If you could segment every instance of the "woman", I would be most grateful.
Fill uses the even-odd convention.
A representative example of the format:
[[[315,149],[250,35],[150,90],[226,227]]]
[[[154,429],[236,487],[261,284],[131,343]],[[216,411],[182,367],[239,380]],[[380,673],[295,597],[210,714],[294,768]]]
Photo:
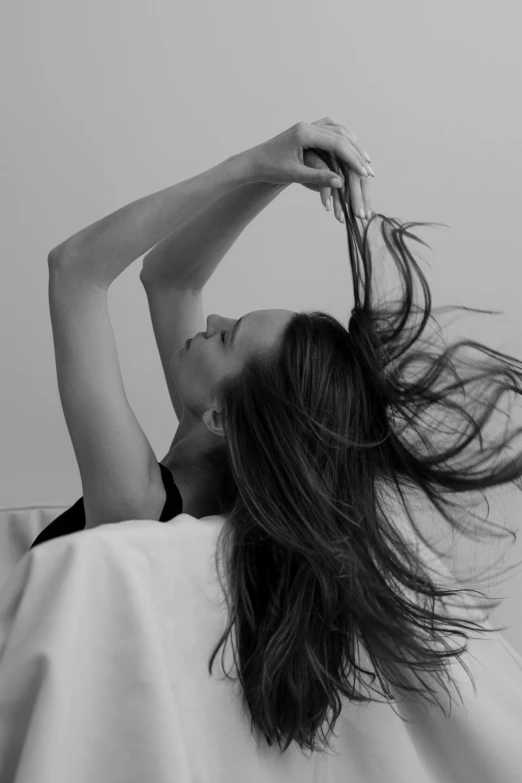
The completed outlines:
[[[469,340],[439,348],[425,334],[432,312],[427,281],[405,244],[409,227],[383,217],[382,234],[401,282],[402,297],[395,305],[376,302],[367,226],[361,239],[354,214],[370,209],[365,155],[353,134],[329,117],[312,124],[300,123],[267,142],[231,158],[199,176],[131,204],[71,237],[50,254],[50,302],[60,395],[81,475],[84,497],[75,506],[71,528],[51,531],[57,520],[36,540],[101,524],[139,518],[166,521],[182,511],[196,517],[222,513],[226,518],[215,559],[225,558],[230,622],[213,653],[208,669],[235,622],[238,648],[238,674],[251,723],[268,741],[315,750],[328,739],[317,737],[326,720],[331,730],[341,710],[340,695],[359,701],[373,700],[356,686],[368,675],[371,684],[378,678],[386,699],[393,699],[393,687],[419,697],[437,692],[421,673],[429,673],[443,689],[448,658],[460,656],[467,646],[453,647],[445,637],[450,633],[467,638],[463,629],[484,630],[470,620],[447,620],[445,600],[464,591],[439,587],[397,528],[393,503],[400,502],[419,536],[409,500],[419,491],[452,527],[465,530],[459,520],[455,493],[465,493],[466,503],[485,488],[518,480],[522,472],[520,453],[511,451],[517,431],[487,441],[484,433],[504,392],[522,393],[522,363]],[[210,316],[205,327],[200,293],[219,262],[252,218],[292,181],[320,191],[325,204],[331,186],[336,214],[346,219],[355,304],[347,327],[326,313],[267,310],[246,314],[239,320]],[[158,463],[125,398],[107,306],[107,287],[129,264],[150,249],[141,272],[168,387],[179,425],[167,456]],[[480,359],[458,366],[465,348],[477,351]],[[359,642],[368,660],[363,667],[356,652]]]
[[[183,511],[198,517],[213,513],[223,489],[222,451],[224,439],[222,427],[216,432],[217,411],[209,406],[205,416],[194,416],[193,404],[182,405],[183,385],[191,387],[193,397],[221,375],[220,356],[212,352],[217,332],[233,335],[236,351],[226,353],[227,372],[238,367],[247,355],[274,340],[290,314],[288,310],[250,313],[236,323],[243,327],[236,341],[233,320],[211,316],[205,326],[201,291],[220,261],[248,223],[293,180],[320,192],[326,206],[333,174],[310,149],[314,139],[299,145],[297,125],[267,144],[233,157],[210,171],[134,203],[79,232],[50,253],[50,303],[60,396],[81,472],[84,496],[39,535],[33,546],[60,535],[92,527],[103,522],[142,517],[167,521]],[[179,424],[169,453],[158,463],[125,398],[104,292],[116,277],[152,245],[156,245],[145,257],[141,278],[147,293],[153,324],[169,390]],[[345,160],[352,165],[348,180],[358,208],[370,210],[365,168],[368,164],[354,137],[342,126],[327,118],[314,123],[327,150],[341,144]],[[333,190],[335,214],[342,218],[339,194]],[[192,260],[176,270],[173,256]],[[190,353],[184,343],[199,330]],[[300,148],[306,156],[307,167],[298,161]],[[259,173],[270,178],[275,184],[259,180]],[[115,440],[115,432],[106,426],[118,427],[119,440]],[[107,256],[119,259],[107,263]],[[128,464],[130,452],[136,457]],[[66,283],[63,267],[66,258]]]

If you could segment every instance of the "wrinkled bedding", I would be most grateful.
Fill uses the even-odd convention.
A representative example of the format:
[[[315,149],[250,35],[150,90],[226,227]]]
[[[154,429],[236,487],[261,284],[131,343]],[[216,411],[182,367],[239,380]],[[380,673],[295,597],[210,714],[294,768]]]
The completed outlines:
[[[182,513],[166,524],[141,519],[106,525],[50,541],[24,553],[44,522],[40,516],[11,551],[2,553],[0,597],[0,783],[308,783],[519,783],[522,779],[522,658],[499,633],[473,639],[465,662],[473,674],[476,691],[461,666],[454,667],[462,699],[453,701],[449,717],[438,707],[412,702],[400,695],[395,705],[345,703],[328,753],[303,754],[293,745],[283,754],[276,745],[269,748],[263,737],[253,737],[243,715],[238,683],[224,678],[221,647],[209,675],[208,660],[226,624],[226,608],[214,564],[215,541],[224,522],[222,517],[195,518]],[[230,643],[224,657],[224,669],[235,675]]]

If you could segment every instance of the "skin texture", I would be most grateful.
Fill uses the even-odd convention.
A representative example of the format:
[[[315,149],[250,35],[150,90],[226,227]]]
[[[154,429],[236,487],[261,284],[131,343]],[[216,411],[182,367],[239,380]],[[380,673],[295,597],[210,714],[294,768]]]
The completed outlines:
[[[214,466],[206,463],[205,454],[222,445],[224,436],[219,403],[210,397],[210,391],[214,384],[226,376],[240,372],[246,360],[254,354],[269,349],[278,342],[286,325],[294,313],[288,310],[273,309],[253,311],[236,320],[213,314],[208,317],[206,332],[195,334],[189,345],[176,350],[171,356],[170,369],[183,404],[183,412],[170,450],[163,462],[171,471],[183,497],[185,511],[198,516],[214,514],[213,500],[221,479]],[[233,340],[232,334],[236,321],[240,321]]]

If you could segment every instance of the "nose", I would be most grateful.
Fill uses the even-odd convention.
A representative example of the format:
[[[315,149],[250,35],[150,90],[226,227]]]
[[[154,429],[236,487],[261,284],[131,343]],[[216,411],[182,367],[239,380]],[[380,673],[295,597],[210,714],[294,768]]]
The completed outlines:
[[[211,336],[220,328],[220,324],[223,320],[223,318],[216,314],[212,314],[207,317],[207,326],[206,335],[207,337]]]

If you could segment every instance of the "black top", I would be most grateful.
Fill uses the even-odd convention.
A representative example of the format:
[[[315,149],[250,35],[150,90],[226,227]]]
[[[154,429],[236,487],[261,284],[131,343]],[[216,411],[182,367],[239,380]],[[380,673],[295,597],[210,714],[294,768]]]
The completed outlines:
[[[45,541],[67,534],[77,532],[85,528],[86,521],[83,496],[71,507],[62,513],[45,528],[40,533],[33,543],[30,548]],[[175,483],[171,472],[159,462],[163,482],[166,492],[166,501],[160,517],[160,522],[166,522],[182,512],[182,497]]]

